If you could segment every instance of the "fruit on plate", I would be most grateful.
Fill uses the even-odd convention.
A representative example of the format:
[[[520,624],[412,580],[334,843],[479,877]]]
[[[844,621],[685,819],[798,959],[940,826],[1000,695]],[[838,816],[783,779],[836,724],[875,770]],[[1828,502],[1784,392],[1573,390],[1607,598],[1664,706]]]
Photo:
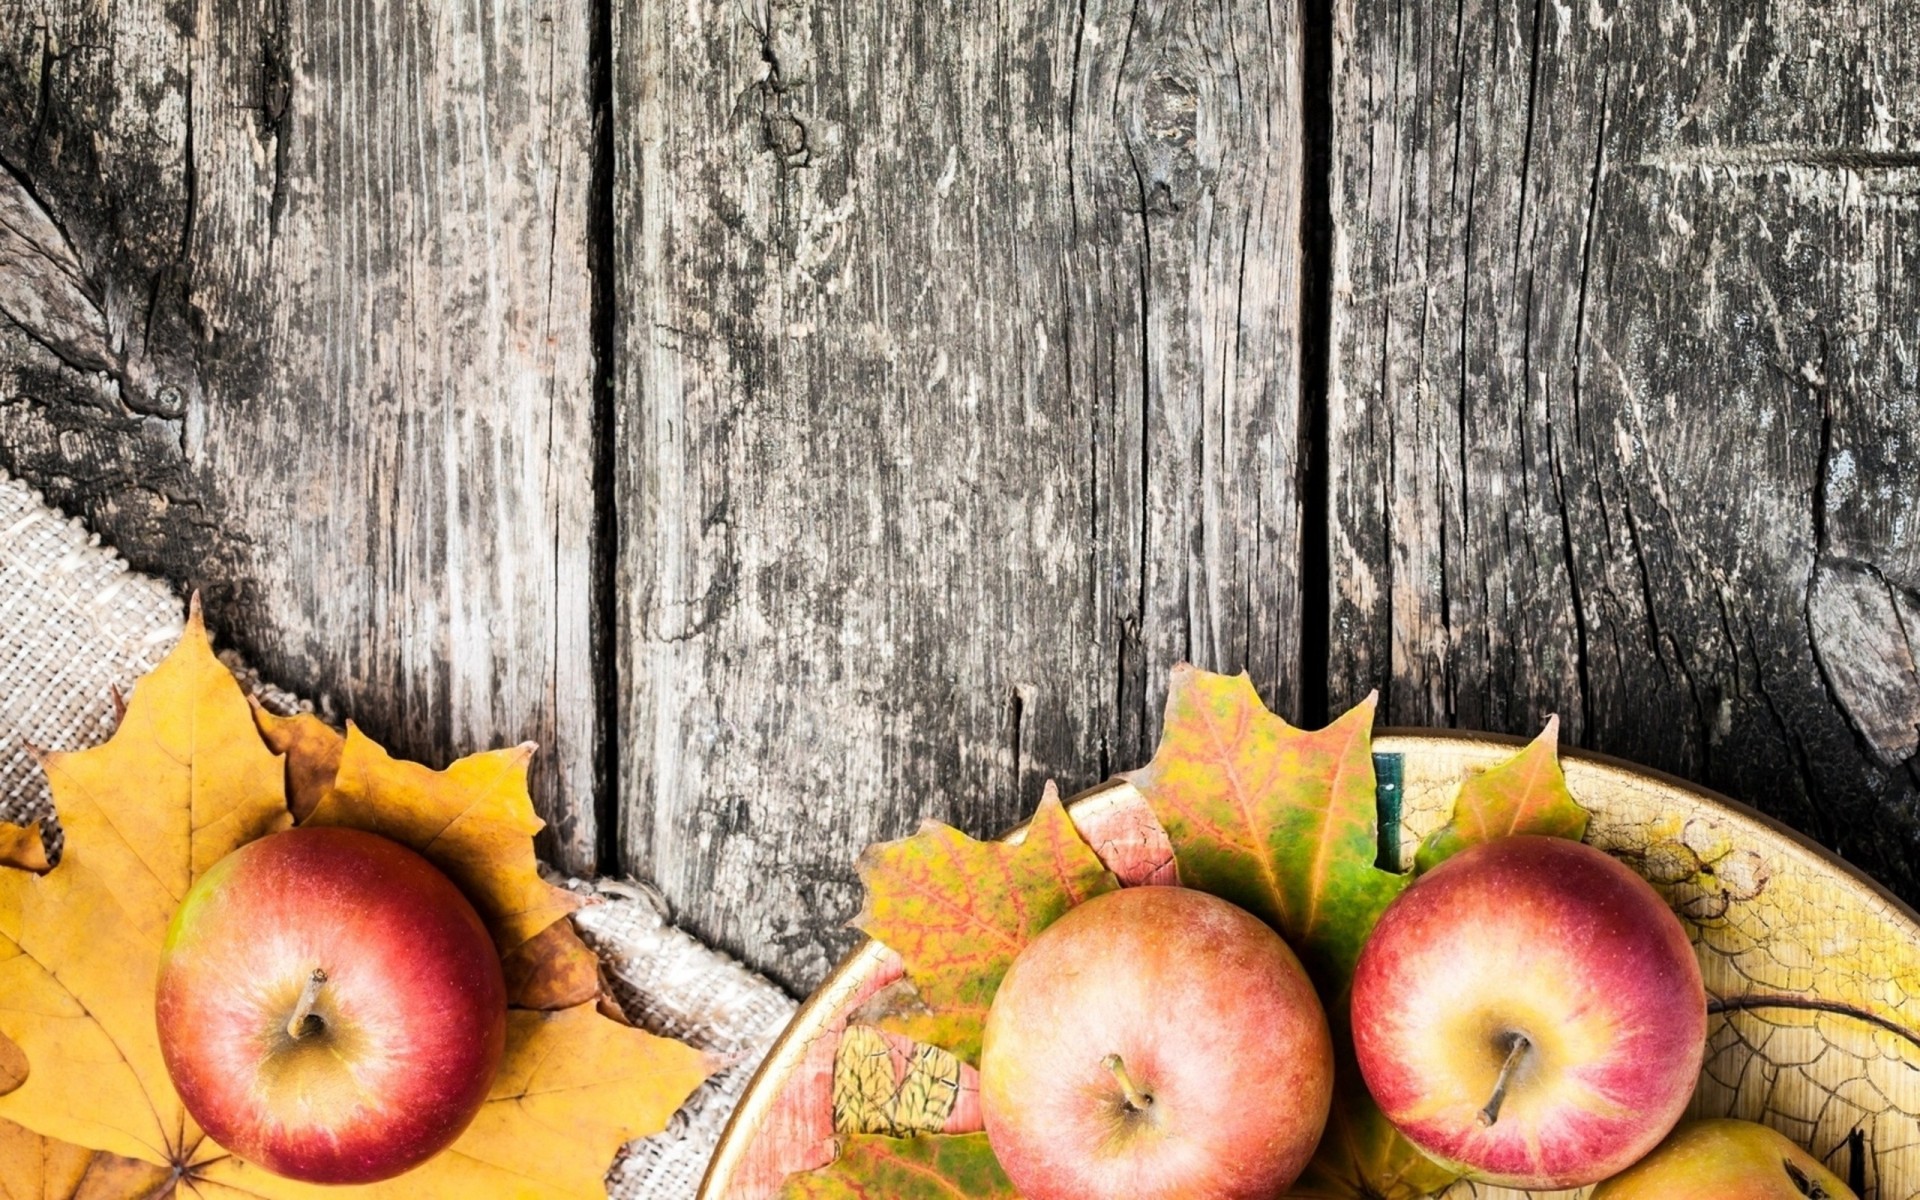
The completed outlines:
[[[1365,1081],[1386,1116],[1421,1149],[1483,1182],[1538,1191],[1585,1186],[1618,1173],[1651,1151],[1676,1125],[1694,1089],[1705,1051],[1706,1005],[1701,976],[1685,930],[1651,886],[1618,861],[1580,842],[1539,836],[1512,836],[1472,846],[1440,864],[1389,905],[1362,951],[1351,996],[1355,1046]]]
[[[217,1143],[242,1158],[283,1176],[319,1183],[366,1183],[398,1175],[447,1147],[464,1130],[488,1095],[505,1041],[506,999],[498,953],[478,914],[451,881],[414,851],[373,834],[342,827],[288,830],[245,845],[210,868],[186,895],[167,932],[157,993],[158,1032],[166,1067],[188,1111]]]
[[[1645,1160],[1596,1188],[1590,1200],[1670,1200],[1675,1197],[1703,1200],[1854,1200],[1856,1195],[1839,1178],[1799,1145],[1766,1125],[1734,1119],[1715,1119],[1683,1124]]]
[[[980,1067],[981,1104],[990,1145],[1007,1176],[1026,1200],[1075,1200],[1123,1196],[1137,1200],[1270,1200],[1295,1179],[1311,1156],[1328,1117],[1334,1057],[1325,1013],[1295,955],[1270,927],[1219,897],[1176,887],[1140,887],[1105,893],[1069,911],[1018,954],[995,995],[986,1021]]]

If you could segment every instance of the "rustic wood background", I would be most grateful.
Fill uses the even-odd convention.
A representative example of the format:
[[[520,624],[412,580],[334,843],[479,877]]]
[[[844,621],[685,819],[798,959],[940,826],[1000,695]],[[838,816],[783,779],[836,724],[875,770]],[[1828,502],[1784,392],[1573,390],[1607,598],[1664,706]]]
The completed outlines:
[[[816,983],[849,943],[857,847],[935,816],[987,835],[1022,817],[1049,776],[1071,791],[1146,759],[1171,664],[1247,670],[1278,711],[1311,723],[1379,687],[1385,721],[1530,732],[1556,710],[1569,740],[1698,779],[1785,819],[1920,900],[1920,25],[1897,0],[1606,0],[1430,5],[1391,0],[1099,1],[514,0],[485,8],[369,0],[0,0],[0,460],[148,570],[204,591],[217,631],[274,678],[428,762],[491,743],[538,739],[547,853],[572,871],[633,872],[659,882],[683,922],[798,990]]]

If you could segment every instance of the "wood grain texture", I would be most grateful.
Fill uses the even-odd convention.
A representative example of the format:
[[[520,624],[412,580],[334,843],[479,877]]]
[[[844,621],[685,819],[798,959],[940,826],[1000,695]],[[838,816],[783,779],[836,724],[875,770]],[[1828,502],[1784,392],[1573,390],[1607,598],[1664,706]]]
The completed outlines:
[[[1728,6],[1659,0],[1588,4],[1342,0],[1334,5],[1330,419],[1333,700],[1385,687],[1384,719],[1528,733],[1558,710],[1569,739],[1701,781],[1785,819],[1911,897],[1920,894],[1914,751],[1920,703],[1911,639],[1920,628],[1914,304],[1920,183],[1920,27],[1892,0],[1840,8],[1787,0]]]
[[[1049,776],[1071,790],[1147,757],[1169,664],[1187,657],[1227,671],[1247,666],[1268,698],[1290,710],[1299,694],[1297,359],[1300,35],[1291,4],[753,3],[614,6],[618,280],[619,762],[625,864],[657,880],[689,926],[798,989],[815,984],[850,942],[856,848],[935,816],[989,834],[1026,815]]]
[[[202,0],[183,4],[0,0],[0,408],[0,461],[100,530],[135,566],[205,590],[215,623],[270,678],[354,719],[397,751],[435,763],[484,745],[540,740],[536,793],[554,825],[545,850],[574,871],[594,866],[594,679],[588,647],[592,516],[588,238],[587,4],[582,0],[476,8],[297,0]]]

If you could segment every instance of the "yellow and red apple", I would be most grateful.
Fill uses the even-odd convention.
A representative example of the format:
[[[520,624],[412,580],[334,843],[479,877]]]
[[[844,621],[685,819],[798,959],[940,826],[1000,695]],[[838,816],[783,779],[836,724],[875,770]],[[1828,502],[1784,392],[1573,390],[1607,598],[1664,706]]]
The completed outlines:
[[[157,1024],[165,1064],[187,1110],[218,1145],[281,1176],[319,1183],[366,1183],[398,1175],[453,1143],[485,1101],[504,1048],[506,999],[498,953],[482,921],[455,885],[421,856],[385,838],[347,828],[289,830],[248,844],[211,867],[189,891],[168,930],[157,994]]]
[[[1068,912],[1021,952],[998,988],[986,1022],[980,1068],[981,1100],[989,1142],[1004,1171],[1026,1200],[1069,1200],[1123,1196],[1133,1200],[1271,1200],[1296,1178],[1311,1156],[1328,1117],[1334,1060],[1325,1014],[1295,955],[1275,933],[1251,914],[1217,897],[1177,887],[1141,887],[1106,893]]]
[[[1590,1200],[1746,1200],[1855,1200],[1855,1195],[1840,1178],[1800,1146],[1770,1127],[1742,1120],[1714,1119],[1682,1125],[1646,1159],[1595,1189]]]
[[[1470,847],[1426,874],[1388,907],[1361,953],[1351,1000],[1355,1047],[1365,1081],[1386,1116],[1424,1151],[1486,1183],[1548,1191],[1591,1184],[1625,1169],[1653,1149],[1677,1123],[1693,1091],[1705,1051],[1706,1005],[1700,972],[1684,928],[1649,884],[1600,850],[1565,839],[1518,835]]]

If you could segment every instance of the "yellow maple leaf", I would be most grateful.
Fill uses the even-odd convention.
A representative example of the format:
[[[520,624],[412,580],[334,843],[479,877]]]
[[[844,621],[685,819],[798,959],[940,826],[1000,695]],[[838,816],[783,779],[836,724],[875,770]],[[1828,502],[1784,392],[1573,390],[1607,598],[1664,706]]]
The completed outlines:
[[[0,1143],[0,1175],[32,1162],[48,1196],[69,1200],[166,1196],[183,1186],[202,1200],[466,1200],[569,1200],[604,1196],[603,1175],[621,1143],[658,1130],[713,1067],[701,1052],[609,1020],[591,1002],[550,1012],[510,1010],[505,1056],[489,1100],[455,1146],[399,1179],[362,1188],[317,1187],[283,1179],[226,1154],[191,1121],[173,1088],[158,1050],[153,992],[166,925],[190,884],[229,851],[291,824],[282,760],[265,744],[238,684],[213,655],[196,608],[179,646],[136,687],[119,729],[106,745],[44,761],[67,838],[61,863],[44,874],[0,862],[0,1078],[6,1078],[9,1046],[24,1056],[24,1079],[0,1099],[0,1116],[25,1130]],[[471,757],[443,774],[396,760],[356,734],[341,749],[339,777],[314,806],[315,823],[358,825],[431,850],[491,916],[497,940],[526,942],[574,907],[573,897],[538,880],[529,838],[538,825],[524,794],[526,748]],[[63,1190],[76,1163],[86,1180],[113,1180],[109,1192]],[[506,828],[519,829],[520,847],[506,845]]]
[[[581,898],[545,882],[539,875],[531,838],[545,826],[534,811],[525,783],[533,744],[475,753],[440,771],[394,757],[350,723],[334,783],[303,824],[348,826],[374,832],[414,848],[447,873],[474,903],[505,955],[581,905]]]
[[[526,768],[532,745],[470,755],[442,772],[394,758],[353,725],[344,736],[310,714],[282,717],[255,706],[255,720],[266,743],[285,756],[289,802],[301,825],[348,825],[382,834],[423,854],[458,883],[485,920],[501,951],[513,1006],[546,1009],[567,1007],[602,994],[598,958],[580,941],[565,918],[585,901],[541,879],[530,838],[543,827],[526,788]]]
[[[175,1193],[171,1169],[47,1139],[12,1122],[0,1120],[0,1200],[159,1200]]]
[[[39,821],[23,826],[0,821],[0,866],[12,867],[42,874],[50,868]]]
[[[240,686],[213,655],[196,610],[177,650],[136,686],[119,729],[106,745],[43,759],[66,835],[61,864],[45,874],[0,868],[0,1032],[21,1048],[31,1068],[23,1084],[0,1098],[0,1115],[55,1139],[167,1166],[193,1161],[204,1138],[179,1103],[161,1059],[154,1027],[153,990],[167,923],[194,879],[234,848],[289,825],[279,759],[257,739]]]
[[[382,1183],[346,1188],[290,1181],[233,1158],[198,1166],[191,1177],[203,1196],[220,1195],[208,1187],[230,1187],[236,1195],[271,1200],[539,1200],[567,1200],[604,1196],[604,1174],[619,1148],[631,1139],[657,1131],[712,1070],[710,1058],[689,1046],[608,1020],[591,1003],[553,1012],[510,1010],[506,1052],[491,1094],[470,1127],[454,1145],[416,1170]]]

